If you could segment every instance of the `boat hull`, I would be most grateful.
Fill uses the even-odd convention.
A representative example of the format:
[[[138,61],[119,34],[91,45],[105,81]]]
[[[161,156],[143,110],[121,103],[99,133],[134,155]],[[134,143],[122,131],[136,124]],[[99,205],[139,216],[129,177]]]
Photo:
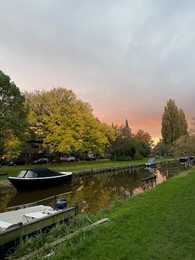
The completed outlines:
[[[62,175],[53,177],[35,178],[24,178],[10,177],[8,178],[9,180],[18,191],[34,190],[39,189],[49,188],[52,187],[59,186],[63,185],[67,183],[70,183],[72,179],[72,175]]]
[[[144,166],[146,168],[156,168],[157,167],[157,163],[145,163]]]

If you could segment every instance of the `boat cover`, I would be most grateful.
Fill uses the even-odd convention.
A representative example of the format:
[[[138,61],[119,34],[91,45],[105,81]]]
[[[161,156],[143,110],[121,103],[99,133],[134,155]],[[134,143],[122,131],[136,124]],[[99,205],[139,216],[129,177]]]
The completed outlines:
[[[37,177],[35,178],[40,177],[44,177],[59,176],[64,174],[45,168],[32,168],[34,169],[21,170],[21,171],[18,177],[28,178],[31,177],[29,178]]]

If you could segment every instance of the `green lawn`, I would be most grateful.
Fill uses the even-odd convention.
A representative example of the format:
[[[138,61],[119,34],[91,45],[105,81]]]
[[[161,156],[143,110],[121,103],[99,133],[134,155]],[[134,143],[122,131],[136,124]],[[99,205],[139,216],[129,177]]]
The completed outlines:
[[[88,161],[84,161],[69,163],[57,163],[42,165],[37,165],[17,166],[4,166],[0,168],[0,174],[1,172],[5,172],[10,176],[16,176],[19,172],[21,169],[30,168],[40,168],[44,167],[57,171],[70,171],[74,174],[85,171],[90,170],[107,169],[105,168],[112,167],[128,167],[129,164],[143,164],[148,160],[146,159],[138,161],[114,161],[106,160]],[[0,181],[3,180],[7,179],[7,177],[1,176]]]
[[[195,170],[191,170],[181,176],[175,177],[153,189],[147,191],[125,201],[119,201],[115,203],[108,209],[103,211],[91,218],[95,220],[105,217],[107,217],[112,221],[91,231],[82,234],[68,242],[61,244],[59,248],[54,248],[55,255],[52,259],[79,259],[77,260],[106,259],[153,259],[158,260],[171,259],[176,260],[191,259],[195,259]]]

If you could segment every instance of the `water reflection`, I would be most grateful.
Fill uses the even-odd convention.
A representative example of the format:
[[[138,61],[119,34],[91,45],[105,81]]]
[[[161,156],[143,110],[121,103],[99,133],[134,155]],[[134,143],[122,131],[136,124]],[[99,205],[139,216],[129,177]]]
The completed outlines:
[[[77,202],[79,207],[80,212],[83,212],[87,214],[96,212],[103,208],[107,207],[114,201],[120,199],[125,199],[130,196],[136,195],[138,193],[143,192],[146,188],[150,188],[164,181],[170,177],[168,169],[161,169],[161,170],[154,168],[148,169],[136,168],[123,171],[104,174],[100,174],[94,175],[90,177],[80,178],[73,179],[72,185],[57,187],[39,191],[25,192],[18,192],[13,197],[13,194],[8,196],[8,194],[1,195],[0,206],[1,207],[0,211],[5,211],[7,207],[10,207],[22,204],[24,204],[40,200],[60,194],[65,193],[69,193],[65,195],[68,205],[72,205]],[[145,186],[143,184],[143,179],[151,176],[156,176],[155,183],[151,183],[151,185]],[[173,170],[174,174],[182,170],[177,168],[177,170]],[[52,204],[54,200],[48,200],[48,205]],[[9,201],[6,200],[9,196],[11,197]]]
[[[67,193],[72,191],[72,186],[70,185],[63,185],[65,186],[56,187],[40,190],[30,191],[20,192],[16,192],[16,193],[8,203],[7,207],[13,207],[18,205],[25,204],[41,200],[54,196],[57,194]]]
[[[89,213],[93,213],[99,211],[100,209],[108,207],[112,202],[121,199],[125,199],[138,193],[143,192],[146,188],[143,184],[142,179],[150,176],[155,175],[159,183],[165,180],[164,177],[161,177],[161,173],[157,169],[151,173],[148,169],[141,169],[137,170],[132,171],[129,170],[121,172],[111,173],[100,175],[95,175],[89,178],[81,178],[78,182],[78,188],[71,193],[66,196],[67,201],[71,204],[77,202],[79,206],[80,212]]]

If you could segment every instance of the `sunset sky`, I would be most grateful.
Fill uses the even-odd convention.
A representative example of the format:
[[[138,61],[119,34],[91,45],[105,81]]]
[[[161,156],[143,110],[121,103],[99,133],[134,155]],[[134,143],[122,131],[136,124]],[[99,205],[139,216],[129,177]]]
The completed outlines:
[[[161,137],[161,118],[168,99],[174,99],[178,108],[182,108],[188,121],[189,127],[195,114],[195,27],[195,1],[184,0],[56,0],[0,0],[0,69],[14,81],[21,91],[49,90],[53,88],[62,87],[73,90],[78,98],[91,104],[95,115],[103,122],[123,125],[127,118],[133,133],[140,129],[149,132],[153,139]]]

